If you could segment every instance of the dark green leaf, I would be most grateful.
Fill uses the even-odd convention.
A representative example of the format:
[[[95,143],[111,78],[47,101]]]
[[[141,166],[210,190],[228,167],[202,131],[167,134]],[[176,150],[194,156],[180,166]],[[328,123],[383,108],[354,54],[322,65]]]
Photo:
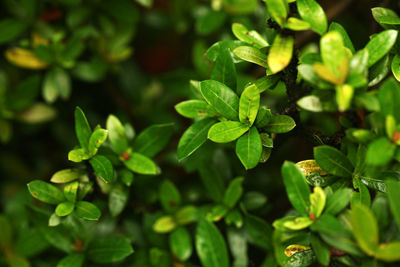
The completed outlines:
[[[129,240],[124,238],[112,237],[107,237],[105,238],[97,238],[93,240],[90,244],[88,248],[87,255],[90,260],[97,263],[109,263],[119,261],[125,258],[134,252]]]
[[[245,217],[245,226],[246,230],[251,238],[251,242],[262,248],[268,251],[271,247],[272,231],[272,227],[262,219],[258,217],[248,214]]]
[[[138,135],[134,141],[133,146],[133,150],[138,153],[142,154],[148,157],[153,157],[161,151],[169,142],[172,135],[174,131],[173,124],[169,123],[170,124],[159,124],[153,125],[147,128]]]
[[[320,146],[315,148],[314,149],[314,155],[315,159],[320,167],[325,171],[330,174],[342,177],[351,177],[354,168],[351,162],[347,158],[344,154],[335,148],[330,146]]]
[[[218,81],[226,85],[230,88],[236,89],[236,68],[232,57],[230,52],[226,50],[219,54],[212,69],[210,76],[210,79]]]
[[[125,186],[122,184],[116,184],[111,190],[109,194],[109,199],[108,204],[111,215],[115,217],[119,215],[124,209],[128,201],[129,197],[129,188]]]
[[[65,257],[58,262],[57,267],[79,267],[83,266],[84,260],[85,258],[83,254],[81,254],[73,253],[75,254],[71,254]]]
[[[242,185],[244,178],[242,177],[238,177],[231,181],[225,192],[223,201],[225,205],[229,207],[229,208],[233,208],[237,202],[240,198],[243,192],[243,188]]]
[[[174,184],[170,181],[168,180],[164,180],[161,184],[159,189],[159,193],[160,201],[165,211],[170,212],[174,211],[180,206],[181,202],[181,196],[178,190]]]
[[[394,218],[397,223],[397,224],[400,228],[400,184],[398,181],[392,180],[388,180],[386,181],[387,187],[387,196],[390,204],[390,208]]]
[[[80,146],[87,151],[88,150],[89,140],[92,133],[91,129],[87,120],[82,110],[78,107],[76,107],[75,112],[75,130]]]
[[[0,37],[0,44],[6,43],[12,41],[18,37],[26,28],[27,26],[26,22],[15,19],[8,18],[0,21],[0,32],[2,33]]]
[[[92,167],[95,172],[103,181],[107,183],[111,182],[114,178],[114,170],[112,164],[108,158],[104,156],[100,155],[97,155],[92,158],[89,161]]]
[[[336,191],[332,195],[328,197],[325,210],[325,213],[328,213],[332,215],[335,215],[344,209],[350,203],[351,197],[353,191],[349,188],[341,188]]]
[[[192,242],[190,234],[184,227],[179,227],[170,234],[169,238],[169,242],[172,253],[181,261],[185,261],[191,256],[192,252]]]
[[[75,211],[78,216],[86,220],[97,220],[100,218],[101,214],[101,212],[97,206],[89,202],[85,201],[78,201],[76,204],[76,209]]]
[[[196,30],[199,35],[207,35],[217,30],[224,22],[226,18],[226,13],[225,13],[221,11],[217,11],[210,9],[209,9],[197,19],[196,24]]]

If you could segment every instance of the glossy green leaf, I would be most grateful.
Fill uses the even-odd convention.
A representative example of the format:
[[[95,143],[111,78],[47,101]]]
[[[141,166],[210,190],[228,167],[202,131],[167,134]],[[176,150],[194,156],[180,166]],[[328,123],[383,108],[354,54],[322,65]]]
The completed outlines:
[[[396,79],[396,80],[400,82],[400,56],[397,54],[396,54],[392,61],[391,68],[393,74]]]
[[[400,225],[400,184],[398,181],[392,180],[388,180],[386,181],[387,189],[387,196],[389,201],[390,207],[390,209],[396,222],[399,227]]]
[[[268,124],[265,128],[269,133],[285,133],[291,131],[296,125],[295,121],[289,116],[285,115],[275,115],[277,116],[272,116]]]
[[[287,261],[286,266],[289,267],[305,266],[309,266],[314,262],[315,258],[315,256],[313,250],[303,250],[292,255]]]
[[[321,168],[328,173],[331,174],[342,177],[351,177],[354,168],[352,164],[342,152],[333,147],[324,145],[325,146],[319,146],[314,149],[314,156],[316,161]]]
[[[149,127],[142,131],[135,139],[133,143],[133,151],[144,155],[148,157],[153,157],[159,153],[169,142],[171,137],[174,132],[173,123],[168,123],[166,124],[156,124]]]
[[[128,159],[123,161],[124,165],[130,170],[136,173],[148,175],[156,175],[161,173],[161,171],[155,163],[149,158],[139,153],[131,153]]]
[[[40,180],[35,180],[27,184],[30,193],[33,197],[43,202],[50,204],[57,204],[64,201],[66,199],[65,198],[62,192],[56,187],[50,184]]]
[[[252,127],[250,130],[239,138],[236,143],[236,154],[246,169],[251,169],[255,167],[258,163],[261,157],[262,151],[262,143],[260,135],[256,127]]]
[[[265,76],[256,80],[254,83],[257,87],[259,91],[259,93],[261,93],[267,90],[272,88],[276,85],[279,80],[280,77],[278,73],[277,75],[271,75]]]
[[[257,128],[263,128],[268,125],[272,117],[272,115],[271,110],[266,108],[267,107],[260,107],[258,111],[256,119],[255,124]]]
[[[179,104],[175,105],[175,108],[178,113],[183,116],[187,118],[192,118],[192,119],[200,117],[212,117],[216,116],[216,114],[214,110],[205,101],[201,100],[188,100],[186,101],[180,102]]]
[[[268,42],[256,31],[252,30],[248,30],[243,24],[237,23],[233,23],[232,26],[232,31],[235,36],[235,37],[241,41],[248,43],[255,46],[258,49],[269,46]]]
[[[97,155],[95,156],[89,160],[89,162],[95,172],[103,181],[107,183],[111,182],[114,178],[114,171],[113,166],[109,159],[106,157],[101,155]]]
[[[108,135],[108,131],[104,129],[99,128],[95,130],[94,130],[91,136],[90,137],[88,147],[88,151],[90,154],[91,155],[95,155],[97,152],[102,143],[106,140]]]
[[[325,213],[328,213],[332,215],[336,215],[337,214],[345,208],[347,207],[350,202],[352,193],[352,190],[349,188],[341,188],[336,191],[330,196],[328,198],[326,204]]]
[[[215,124],[209,129],[208,134],[208,139],[212,140],[213,142],[220,143],[225,143],[233,141],[237,139],[241,136],[247,131],[248,131],[249,127],[237,121],[224,121]]]
[[[238,120],[239,98],[234,91],[225,85],[217,81],[211,80],[207,80],[200,83],[201,92],[206,101],[221,115],[226,118],[232,120]]]
[[[85,174],[85,173],[86,172],[81,169],[63,169],[54,173],[50,180],[51,182],[56,183],[67,183],[74,180],[78,179],[80,177]]]
[[[265,68],[268,68],[268,59],[267,55],[266,55],[258,49],[253,47],[247,46],[241,46],[234,49],[233,52],[236,56],[245,61],[253,63]]]
[[[179,227],[172,232],[169,237],[169,243],[171,250],[172,253],[181,261],[186,261],[191,256],[192,252],[192,241],[190,233],[183,227]]]
[[[56,215],[61,217],[69,215],[73,211],[75,206],[74,203],[70,202],[63,202],[59,204],[58,204],[55,210]]]
[[[244,180],[244,178],[242,177],[238,177],[231,181],[226,190],[224,194],[223,203],[230,208],[234,207],[235,205],[242,195],[243,191],[243,187],[242,184]]]
[[[327,23],[327,18],[324,11],[317,1],[313,0],[297,0],[296,2],[298,11],[302,19],[310,24],[311,29],[321,35],[326,32],[328,26]]]
[[[83,266],[84,260],[85,258],[83,254],[74,253],[65,257],[58,262],[57,267],[79,267]]]
[[[390,141],[390,140],[385,137],[380,137],[382,138],[377,139],[371,143],[368,147],[367,153],[366,156],[366,162],[371,165],[376,166],[381,166],[389,163],[392,159],[394,155],[396,149],[396,145]]]
[[[205,220],[201,220],[198,224],[196,230],[195,238],[196,250],[201,262],[203,267],[229,267],[229,258],[227,249],[225,241],[223,237],[217,228],[212,223]]]
[[[384,26],[385,25],[400,25],[400,17],[392,10],[387,8],[381,7],[376,7],[371,9],[374,19],[380,24]]]
[[[101,214],[101,212],[97,206],[89,202],[85,201],[79,201],[76,203],[76,207],[75,211],[78,216],[86,220],[97,220],[100,218]]]
[[[111,145],[112,149],[118,154],[120,154],[125,151],[128,147],[128,143],[124,127],[117,117],[113,115],[109,115],[108,119],[107,117],[106,127],[108,131],[108,135]]]
[[[357,204],[352,207],[350,220],[351,222],[353,233],[357,242],[363,251],[369,255],[374,255],[379,243],[378,226],[375,218],[373,214],[368,207],[361,204]]]
[[[370,67],[375,64],[375,63],[386,55],[391,49],[395,43],[398,33],[396,30],[387,30],[379,33],[372,37],[372,38],[365,47],[369,50],[368,67]]]
[[[236,68],[230,51],[225,50],[220,53],[217,58],[211,72],[210,77],[211,80],[215,80],[220,82],[231,88],[235,89],[236,87]]]
[[[75,130],[80,146],[87,151],[88,150],[89,140],[92,133],[91,129],[85,115],[82,110],[78,107],[76,107],[74,115],[75,117]]]
[[[257,116],[258,111],[260,103],[260,96],[258,88],[253,84],[253,85],[248,86],[242,93],[240,97],[239,104],[239,119],[241,123],[248,125],[251,127]]]
[[[89,159],[90,157],[89,153],[82,148],[77,148],[79,149],[74,149],[69,152],[68,155],[68,160],[72,161],[73,162],[81,162],[81,161]]]
[[[272,18],[281,26],[283,26],[289,11],[288,4],[286,0],[265,0],[266,3],[268,11]]]
[[[189,127],[182,135],[179,141],[177,151],[178,160],[181,160],[189,156],[195,152],[199,147],[207,141],[208,132],[210,128],[216,121],[212,119],[203,119],[196,122]]]
[[[164,180],[161,184],[159,190],[159,196],[161,204],[165,211],[170,212],[174,211],[175,210],[180,206],[181,202],[181,197],[180,193],[176,187],[172,182],[168,180]]]
[[[128,202],[129,196],[129,188],[125,186],[122,184],[118,184],[114,185],[109,194],[109,198],[108,205],[111,215],[115,217],[119,215],[124,209]]]
[[[309,202],[309,197],[311,193],[305,178],[298,167],[294,163],[287,161],[285,161],[282,167],[282,174],[283,180],[285,187],[289,200],[294,208],[303,216],[308,216],[308,211],[309,207],[308,200]]]
[[[129,240],[125,238],[115,237],[106,237],[104,238],[97,238],[91,241],[88,248],[87,253],[88,258],[92,261],[98,263],[107,263],[116,262],[122,260],[133,253],[134,251],[131,245]]]
[[[400,113],[397,111],[400,110],[400,87],[397,81],[391,78],[390,78],[383,83],[378,92],[378,97],[380,105],[380,111],[384,116],[391,115],[397,120],[395,121],[400,121]]]
[[[268,66],[272,73],[276,73],[281,71],[286,68],[289,64],[292,58],[294,43],[294,39],[292,36],[284,37],[278,34],[275,38],[271,48],[268,55]]]

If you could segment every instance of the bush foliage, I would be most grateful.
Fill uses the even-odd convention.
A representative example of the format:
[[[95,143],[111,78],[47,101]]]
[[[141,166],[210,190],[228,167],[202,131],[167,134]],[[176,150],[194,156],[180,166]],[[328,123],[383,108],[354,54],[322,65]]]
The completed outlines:
[[[202,266],[206,267],[285,266],[398,266],[400,259],[400,30],[399,4],[389,1],[370,10],[372,31],[365,30],[354,12],[351,18],[332,17],[316,0],[248,0],[176,1],[126,0],[101,1],[61,0],[56,1],[6,0],[1,2],[0,48],[4,56],[0,62],[0,117],[2,210],[0,216],[0,265],[77,267],[82,266]],[[337,13],[345,1],[329,7]]]

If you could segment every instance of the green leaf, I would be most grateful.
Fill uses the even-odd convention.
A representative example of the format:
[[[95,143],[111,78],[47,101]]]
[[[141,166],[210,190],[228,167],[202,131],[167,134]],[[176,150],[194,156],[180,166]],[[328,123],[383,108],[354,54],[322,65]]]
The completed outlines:
[[[393,59],[392,61],[391,68],[393,74],[396,79],[396,80],[400,82],[400,55],[396,54]]]
[[[71,91],[70,78],[67,72],[61,68],[57,67],[58,68],[54,68],[46,73],[43,84],[43,96],[47,103],[53,103],[57,99],[59,95],[64,99],[68,99]]]
[[[269,46],[268,42],[256,31],[252,30],[248,30],[243,24],[237,23],[233,23],[232,26],[232,31],[236,38],[240,40],[241,41],[248,43],[254,46],[259,49]]]
[[[202,266],[207,267],[229,267],[229,259],[226,244],[223,237],[214,224],[205,220],[201,220],[198,224],[196,229],[195,240],[197,254],[200,259]]]
[[[124,164],[127,168],[136,173],[148,175],[156,175],[161,173],[161,172],[157,165],[149,158],[139,153],[131,153],[128,159],[123,161]]]
[[[314,191],[310,196],[310,209],[309,211],[310,215],[313,215],[317,218],[321,215],[323,210],[324,210],[326,202],[326,197],[325,193],[321,187],[317,186],[315,188],[314,186]]]
[[[352,42],[348,34],[342,25],[336,22],[332,22],[329,27],[329,31],[338,31],[341,36],[345,47],[349,48],[352,53],[354,54],[356,52]]]
[[[315,260],[315,256],[313,250],[312,250],[308,249],[310,250],[305,250],[298,252],[294,254],[288,259],[286,264],[285,266],[289,267],[306,266],[310,266]]]
[[[394,155],[396,149],[396,145],[390,141],[390,140],[385,137],[382,137],[378,139],[369,144],[366,156],[366,162],[371,165],[376,166],[381,166],[389,163],[392,159]]]
[[[88,248],[87,253],[88,258],[92,261],[96,263],[108,263],[120,261],[130,255],[134,252],[129,240],[125,238],[111,237],[106,237],[104,238],[97,238],[91,241]]]
[[[243,197],[243,203],[246,209],[249,210],[255,210],[262,207],[267,201],[267,197],[263,194],[255,191],[249,191],[251,192],[246,192]]]
[[[375,218],[371,210],[367,207],[361,204],[356,204],[352,207],[350,219],[354,236],[362,250],[369,255],[372,256],[374,255],[379,243],[378,226]]]
[[[314,149],[314,157],[319,166],[325,171],[330,174],[336,175],[336,176],[348,178],[352,176],[352,173],[354,168],[352,164],[345,155],[334,147],[323,145],[325,146],[319,146]]]
[[[90,154],[91,155],[95,155],[97,152],[102,143],[106,140],[108,135],[108,131],[104,129],[99,128],[95,130],[94,130],[91,136],[90,137],[88,147],[88,151]]]
[[[259,91],[260,94],[265,91],[274,87],[280,79],[280,75],[278,74],[276,75],[271,75],[265,76],[256,80],[254,83],[257,87]]]
[[[180,193],[176,187],[172,182],[168,180],[164,180],[161,184],[159,190],[159,195],[161,204],[165,211],[169,212],[170,213],[174,211],[180,206],[181,202],[181,197]]]
[[[400,242],[396,241],[397,242],[393,242],[384,244],[380,244],[376,251],[375,256],[375,258],[386,262],[392,262],[399,261],[400,259]]]
[[[321,35],[326,32],[328,26],[327,23],[327,18],[321,6],[314,0],[297,0],[296,2],[298,10],[299,13],[302,19],[310,24],[311,29]]]
[[[128,148],[128,143],[124,127],[117,117],[113,115],[109,115],[109,116],[106,123],[106,127],[108,131],[108,134],[112,149],[114,150],[114,152],[120,155],[123,152]]]
[[[50,204],[57,204],[64,201],[65,199],[63,193],[56,187],[50,184],[40,180],[35,180],[27,184],[30,194],[35,198],[43,202]]]
[[[313,95],[309,95],[301,98],[297,101],[297,105],[301,108],[308,111],[315,112],[319,112],[323,111],[323,105],[319,98],[317,96]]]
[[[5,19],[0,20],[0,32],[2,33],[0,37],[0,44],[10,42],[17,38],[27,27],[27,26],[26,22],[15,19],[9,18]]]
[[[189,100],[178,103],[175,107],[175,110],[181,115],[187,118],[191,118],[192,119],[200,117],[213,117],[217,115],[210,105],[208,105],[205,101],[201,100]]]
[[[387,54],[391,49],[395,43],[397,38],[398,32],[399,31],[393,30],[385,30],[373,36],[366,46],[369,52],[368,65],[369,68],[373,65]]]
[[[69,183],[64,186],[64,195],[67,200],[74,203],[76,200],[77,195],[78,193],[78,189],[80,184],[78,181],[74,181],[74,182]]]
[[[250,242],[266,250],[272,249],[271,248],[272,242],[272,227],[264,220],[256,216],[250,214],[246,214],[245,219],[245,228],[250,237]]]
[[[181,160],[189,156],[193,153],[203,144],[207,141],[208,132],[211,126],[216,122],[215,120],[206,118],[201,120],[197,121],[188,128],[182,135],[179,141],[177,151],[178,160]]]
[[[230,142],[235,140],[241,136],[247,131],[248,131],[249,127],[237,121],[225,121],[214,124],[209,130],[208,133],[208,138],[214,142],[219,143],[225,143]]]
[[[230,52],[226,50],[220,53],[217,58],[211,72],[210,77],[211,80],[215,80],[220,82],[226,85],[230,88],[236,88],[236,68],[232,57]]]
[[[357,191],[353,191],[351,201],[351,206],[352,208],[355,204],[360,203],[368,207],[370,206],[371,202],[371,197],[368,189],[366,185],[359,179],[355,177],[354,179],[353,177],[353,185],[354,189],[357,189]]]
[[[198,211],[196,207],[195,206],[187,205],[189,206],[185,206],[178,210],[175,214],[175,219],[178,224],[183,225],[191,223],[197,220],[198,218]]]
[[[117,183],[119,184],[114,185],[109,194],[109,199],[108,204],[110,212],[113,217],[117,216],[123,211],[125,207],[128,202],[129,196],[129,188],[123,185],[124,184]]]
[[[268,68],[268,57],[262,52],[258,49],[253,47],[247,46],[241,46],[234,49],[233,52],[236,56],[245,61],[253,63],[265,68]]]
[[[260,102],[260,96],[258,88],[257,88],[254,84],[247,87],[246,88],[242,93],[240,97],[239,104],[239,119],[241,123],[249,125],[249,127],[251,127],[257,116],[258,111]]]
[[[381,7],[376,7],[371,9],[372,13],[373,16],[376,21],[383,26],[388,25],[400,25],[400,18],[395,12],[390,9]]]
[[[89,153],[82,148],[77,148],[79,149],[74,149],[69,152],[68,155],[68,160],[72,161],[73,162],[81,162],[81,161],[89,159],[90,157]]]
[[[278,34],[277,34],[272,45],[271,49],[269,50],[268,61],[268,65],[272,73],[276,73],[281,71],[286,68],[289,64],[292,58],[294,43],[294,39],[292,36],[284,37]]]
[[[243,184],[244,178],[242,177],[238,177],[231,181],[224,194],[223,203],[230,208],[233,208],[242,195],[243,191],[242,182]]]
[[[101,214],[101,212],[97,206],[89,202],[85,201],[79,201],[76,203],[76,207],[75,211],[78,216],[86,220],[97,220],[100,218]]]
[[[305,178],[298,167],[294,163],[287,161],[285,161],[282,167],[282,174],[283,180],[285,187],[289,200],[294,208],[303,216],[308,216],[308,210],[309,204],[308,206],[309,197],[311,193]]]
[[[75,206],[74,203],[70,202],[63,202],[59,204],[58,204],[55,210],[56,215],[61,217],[69,215],[73,211]]]
[[[159,124],[153,125],[147,128],[138,135],[134,141],[133,146],[133,150],[138,153],[142,154],[148,157],[153,157],[161,151],[169,142],[171,137],[174,132],[173,123],[169,123],[167,124]]]
[[[85,174],[85,171],[81,169],[65,169],[58,171],[54,174],[53,175],[50,180],[53,183],[67,183],[69,182],[77,179]]]
[[[75,117],[75,131],[80,145],[83,149],[87,151],[88,150],[89,140],[92,133],[91,129],[85,115],[82,110],[78,107],[76,107],[74,115]]]
[[[283,226],[287,228],[288,229],[293,230],[295,231],[304,229],[308,227],[313,224],[313,221],[308,217],[297,217],[290,220],[288,220],[283,223]]]
[[[384,116],[391,115],[395,117],[396,121],[400,121],[400,113],[397,111],[400,110],[400,87],[397,82],[394,79],[390,78],[384,82],[378,91],[378,95],[380,106],[380,111]]]
[[[207,80],[200,83],[201,92],[206,101],[221,115],[226,118],[232,120],[238,120],[239,98],[234,91],[225,85],[217,81],[211,80]]]
[[[196,28],[196,32],[200,35],[207,35],[215,31],[222,26],[226,18],[226,14],[225,12],[208,9],[208,10],[197,19],[195,27]]]
[[[326,204],[325,213],[328,213],[332,215],[336,215],[337,214],[345,208],[347,207],[351,199],[352,193],[353,191],[349,188],[341,188],[336,191],[330,196],[328,198]]]
[[[191,257],[192,253],[192,242],[190,233],[183,227],[179,227],[172,232],[169,237],[169,244],[172,252],[174,256],[175,256],[181,261],[185,261]]]
[[[312,235],[310,236],[311,246],[317,258],[318,262],[324,266],[328,266],[330,261],[330,250],[328,246],[323,242],[315,235]]]
[[[114,178],[114,170],[112,164],[108,158],[104,156],[100,155],[96,155],[88,161],[91,165],[96,174],[106,183],[107,183],[111,182]]]
[[[12,246],[12,229],[11,224],[8,219],[5,215],[0,215],[0,243],[1,247],[6,248],[11,248]]]
[[[84,260],[85,258],[83,254],[74,253],[65,257],[58,262],[57,267],[79,267],[83,266]]]
[[[286,0],[265,0],[266,3],[268,11],[272,18],[281,26],[285,25],[284,24],[289,11],[289,8]]]
[[[287,23],[283,26],[286,28],[295,31],[301,31],[310,29],[310,24],[307,22],[294,17],[290,17],[287,21]]]
[[[37,98],[41,88],[41,83],[42,83],[40,75],[32,75],[21,81],[18,84],[13,90],[7,91],[6,98],[7,107],[15,111],[21,111],[29,107]]]
[[[250,130],[239,138],[236,143],[236,154],[246,169],[251,169],[255,167],[258,163],[261,157],[262,151],[262,143],[260,135],[256,127],[252,127]]]
[[[198,169],[199,171],[200,177],[205,188],[208,196],[213,200],[216,202],[222,202],[223,200],[224,192],[225,188],[224,187],[224,182],[220,174],[217,169],[213,166],[211,166],[207,163],[201,163]]]
[[[295,121],[289,116],[285,115],[275,115],[277,116],[272,116],[268,124],[265,128],[269,133],[285,133],[291,131],[296,125]]]
[[[351,85],[345,84],[344,85],[336,86],[336,101],[340,112],[341,111],[342,112],[347,110],[350,108],[354,93],[354,89]]]
[[[386,181],[387,189],[387,195],[389,202],[391,211],[395,220],[396,221],[398,226],[400,227],[400,184],[398,181],[392,180],[388,180]]]
[[[207,50],[205,54],[208,58],[210,60],[214,63],[217,59],[218,55],[224,51],[229,51],[231,52],[236,48],[240,46],[246,45],[246,43],[240,41],[234,40],[223,40],[214,44]],[[241,61],[241,60],[232,54],[234,63],[242,62]]]
[[[153,225],[153,230],[158,233],[166,233],[170,232],[176,228],[177,224],[173,217],[168,215],[169,216],[164,216],[157,219]]]

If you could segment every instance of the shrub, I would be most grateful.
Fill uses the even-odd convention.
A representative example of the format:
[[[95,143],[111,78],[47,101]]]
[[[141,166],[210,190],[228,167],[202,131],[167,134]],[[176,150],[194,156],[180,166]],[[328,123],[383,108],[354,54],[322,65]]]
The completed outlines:
[[[8,1],[1,2],[0,44],[5,56],[0,63],[0,125],[3,209],[0,218],[0,264],[14,266],[202,266],[206,267],[251,266],[398,266],[400,258],[400,53],[398,4],[386,1],[384,6],[372,8],[374,33],[364,42],[357,15],[342,24],[329,20],[317,0],[265,0],[265,6],[255,0],[219,1],[173,1],[165,3],[142,0],[87,1],[71,0],[49,1]],[[192,61],[180,56],[192,52]],[[340,12],[343,3],[332,9]]]

